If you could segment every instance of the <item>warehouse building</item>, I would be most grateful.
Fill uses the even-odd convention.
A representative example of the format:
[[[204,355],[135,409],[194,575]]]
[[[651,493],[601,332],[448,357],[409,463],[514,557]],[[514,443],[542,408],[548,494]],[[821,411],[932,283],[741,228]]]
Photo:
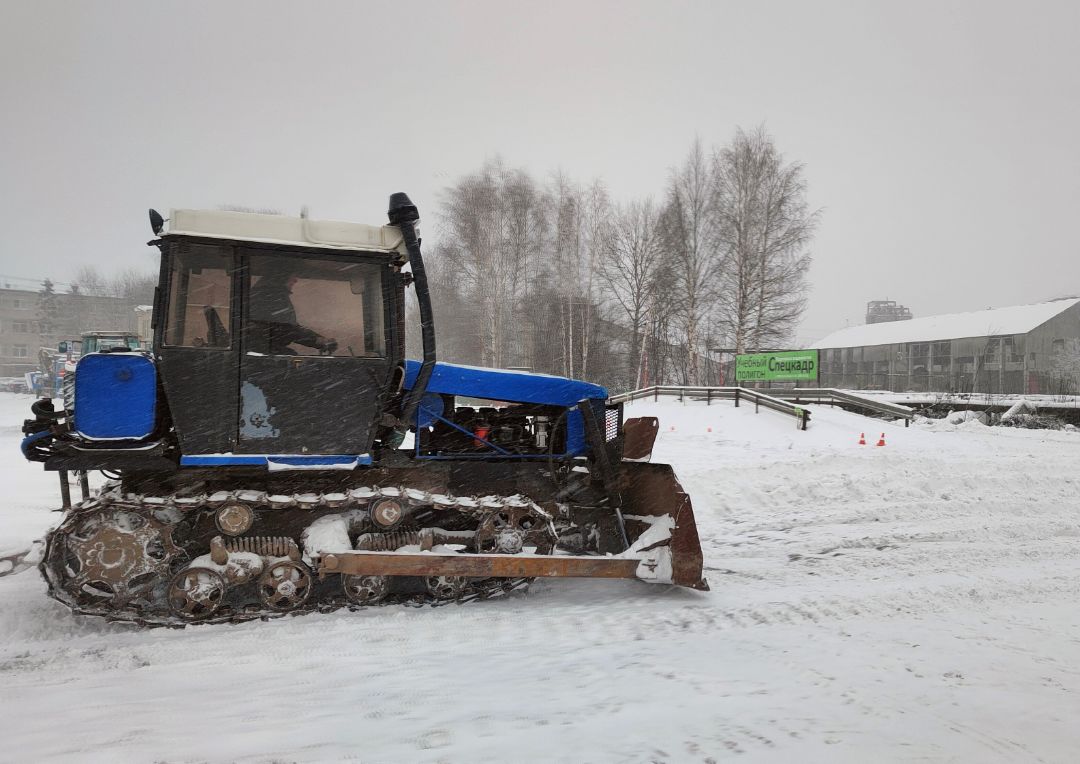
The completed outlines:
[[[1080,297],[1035,304],[856,326],[837,331],[809,347],[819,349],[819,384],[824,387],[902,391],[1013,394],[1076,394],[1080,378]]]

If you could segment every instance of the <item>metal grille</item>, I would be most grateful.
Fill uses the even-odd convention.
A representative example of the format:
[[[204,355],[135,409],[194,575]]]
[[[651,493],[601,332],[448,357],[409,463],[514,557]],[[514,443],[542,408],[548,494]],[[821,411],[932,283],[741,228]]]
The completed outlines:
[[[611,406],[606,408],[605,413],[605,441],[610,442],[619,436],[621,428],[622,410],[622,406]]]
[[[73,412],[75,407],[75,371],[68,371],[64,377],[61,386],[61,391],[64,409],[69,412]]]

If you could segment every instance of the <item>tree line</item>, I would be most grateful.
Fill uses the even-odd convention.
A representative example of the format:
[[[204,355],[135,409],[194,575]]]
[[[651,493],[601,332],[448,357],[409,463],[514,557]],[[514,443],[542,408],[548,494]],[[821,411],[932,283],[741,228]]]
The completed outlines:
[[[786,160],[763,127],[750,130],[737,129],[726,145],[707,147],[696,139],[655,196],[617,201],[600,178],[583,184],[561,171],[541,180],[496,158],[458,179],[443,193],[425,250],[435,307],[440,359],[492,367],[517,367],[599,382],[615,392],[653,384],[720,384],[722,363],[734,353],[788,348],[806,303],[810,245],[820,217],[807,204],[804,165]],[[70,292],[151,302],[157,274],[131,269],[104,274],[92,265],[78,270]],[[420,346],[416,316],[407,322],[412,355]]]
[[[493,158],[446,189],[438,212],[434,246],[427,247],[441,359],[494,367],[517,367],[597,381],[616,391],[652,384],[714,384],[720,381],[720,360],[730,353],[784,348],[790,343],[806,303],[809,248],[820,214],[808,207],[803,164],[787,161],[761,126],[752,130],[737,129],[729,144],[708,148],[696,139],[681,162],[672,167],[666,184],[655,197],[615,201],[601,179],[581,184],[559,171],[541,183],[527,171]]]

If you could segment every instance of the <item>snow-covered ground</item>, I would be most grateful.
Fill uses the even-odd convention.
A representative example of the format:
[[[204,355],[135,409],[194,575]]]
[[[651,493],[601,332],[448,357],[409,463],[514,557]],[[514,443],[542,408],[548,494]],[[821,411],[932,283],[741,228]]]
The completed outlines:
[[[1076,602],[1080,584],[1080,433],[1030,431],[939,423],[905,427],[819,407],[808,431],[799,433],[790,417],[751,408],[661,401],[632,404],[627,415],[658,415],[663,423],[654,460],[672,462],[694,500],[712,592],[700,593],[632,582],[538,581],[525,597],[434,609],[389,607],[240,625],[145,631],[78,618],[45,596],[45,585],[33,571],[0,579],[0,761],[72,761],[687,762],[740,758],[755,761],[1071,761],[1080,756],[1080,618]],[[21,461],[16,448],[28,397],[0,393],[0,434],[7,498],[0,519],[0,549],[24,544],[55,522],[55,476]],[[861,431],[872,444],[884,431],[886,447],[856,445]]]

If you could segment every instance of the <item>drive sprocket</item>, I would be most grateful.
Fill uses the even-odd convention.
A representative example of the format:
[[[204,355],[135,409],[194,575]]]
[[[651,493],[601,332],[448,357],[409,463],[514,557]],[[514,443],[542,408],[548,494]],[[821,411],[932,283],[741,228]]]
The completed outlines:
[[[62,575],[62,586],[69,596],[79,603],[107,607],[111,610],[123,609],[138,600],[149,597],[151,591],[162,579],[166,579],[174,561],[184,554],[172,538],[173,526],[154,517],[153,512],[129,507],[116,507],[93,512],[72,515],[52,537],[46,562],[56,573],[59,566]]]

